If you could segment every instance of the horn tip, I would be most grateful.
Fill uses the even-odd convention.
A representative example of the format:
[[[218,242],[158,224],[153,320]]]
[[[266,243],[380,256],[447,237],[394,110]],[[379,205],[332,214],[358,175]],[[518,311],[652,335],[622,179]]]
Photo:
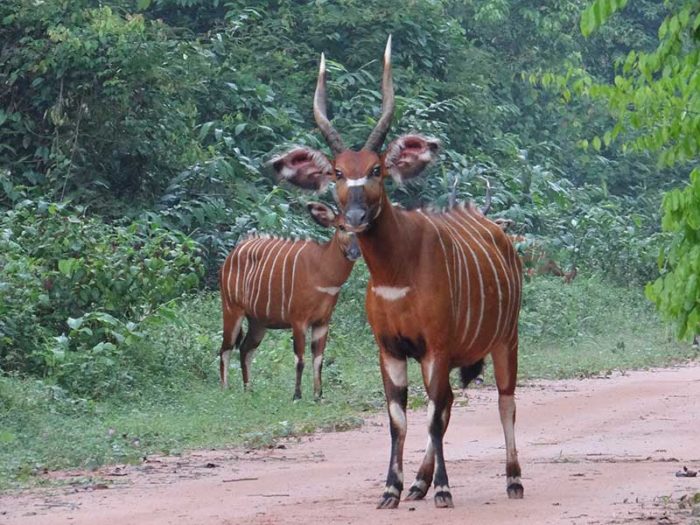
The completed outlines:
[[[320,73],[325,73],[326,66],[325,61],[325,54],[322,52],[321,54],[319,70]]]
[[[392,42],[392,36],[391,33],[388,37],[384,55],[384,60],[386,64],[390,61]]]

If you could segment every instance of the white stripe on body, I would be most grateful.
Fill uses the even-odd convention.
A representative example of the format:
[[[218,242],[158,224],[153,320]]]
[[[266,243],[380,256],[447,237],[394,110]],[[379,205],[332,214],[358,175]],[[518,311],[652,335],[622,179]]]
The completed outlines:
[[[256,310],[257,302],[262,285],[262,279],[264,275],[264,267],[268,257],[272,252],[274,242],[267,238],[265,243],[262,247],[260,253],[252,279],[251,295],[249,297],[249,305],[252,316],[258,317],[259,315]]]
[[[457,300],[457,313],[454,319],[456,328],[460,325],[462,313],[465,317],[462,334],[460,341],[464,340],[468,334],[471,323],[472,310],[469,307],[469,302],[471,295],[471,283],[469,265],[462,243],[462,239],[452,227],[443,221],[439,222],[445,229],[447,234],[450,239],[453,252],[458,254],[455,258],[455,282],[453,284],[458,291]],[[462,308],[462,269],[464,267],[466,287],[466,308]],[[473,259],[474,254],[471,252]]]
[[[290,293],[288,301],[287,311],[288,316],[291,309],[295,285],[295,278],[297,261],[299,256],[307,245],[307,241],[304,241],[301,247],[296,254],[294,260],[293,259],[291,282],[291,286]]]
[[[269,249],[261,267],[258,279],[258,287],[253,306],[253,312],[257,312],[257,307],[261,291],[263,287],[263,280],[267,275],[269,279],[269,288],[271,288],[272,271],[266,271],[267,264],[270,260],[272,255],[279,253],[279,246],[284,243],[284,239],[277,239],[269,241]]]
[[[512,280],[513,274],[511,271],[512,267],[507,262],[503,254],[499,248],[496,240],[490,229],[471,214],[467,213],[467,219],[474,224],[480,230],[486,232],[491,239],[494,253],[495,251],[497,258],[503,272],[503,277],[507,285],[508,295],[507,301],[508,307],[506,311],[506,315],[503,321],[504,327],[498,332],[507,331],[513,321],[514,309],[512,308],[513,298],[513,293],[515,289],[515,284]]]
[[[450,221],[471,237],[475,244],[482,252],[486,258],[492,270],[497,289],[498,297],[498,315],[495,328],[491,339],[485,348],[489,348],[497,336],[500,328],[502,315],[503,295],[500,282],[496,268],[490,255],[487,250],[479,239],[477,235],[468,228],[455,217],[449,214],[445,215],[445,219]],[[480,278],[482,277],[480,267],[479,269]]]
[[[223,308],[228,309],[232,300],[231,293],[230,283],[232,272],[233,258],[236,253],[234,249],[226,258],[221,270],[221,282],[220,284],[222,291],[227,293],[222,294],[222,304]],[[226,283],[223,282],[225,278]]]
[[[251,245],[250,241],[243,243],[237,251],[238,252],[236,270],[236,282],[234,290],[234,294],[235,302],[242,304],[242,298],[240,297],[242,291],[241,287],[243,283],[241,281],[241,276],[245,277],[245,263],[243,257],[245,251],[249,251]]]
[[[448,282],[448,286],[450,294],[453,317],[454,315],[456,306],[453,288],[454,284],[452,280],[452,277],[449,263],[447,259],[447,253],[446,249],[441,233],[439,229],[430,218],[426,215],[421,212],[429,224],[432,226],[436,233],[442,250],[445,263],[446,270]],[[453,249],[453,260],[454,258],[454,247]]]
[[[272,286],[273,278],[275,274],[275,268],[278,260],[286,244],[289,244],[289,242],[285,240],[283,244],[278,249],[269,272],[268,293],[268,299],[266,307],[266,315],[269,319],[270,315],[270,312],[272,296]]]
[[[500,335],[502,330],[504,295],[501,286],[501,280],[486,242],[476,231],[475,227],[470,225],[465,224],[456,217],[452,217],[453,222],[460,225],[461,229],[471,236],[471,237],[486,257],[493,272],[495,282],[497,287],[499,303],[498,304],[498,315],[495,328],[491,339],[485,347],[487,350]],[[507,283],[509,299],[511,292],[510,282],[508,278],[508,273],[497,249],[495,249],[497,255],[497,259],[500,264],[503,271],[503,275]],[[469,212],[464,213],[468,221],[472,218]],[[496,248],[495,240],[491,234],[494,248]],[[471,226],[471,229],[467,227]]]
[[[483,279],[479,263],[475,253],[471,246],[460,235],[453,226],[443,219],[440,223],[444,226],[453,242],[465,256],[465,266],[466,273],[465,280],[469,289],[467,296],[467,303],[465,308],[466,320],[460,341],[460,343],[465,341],[469,333],[473,313],[469,303],[471,296],[471,279],[468,260],[466,262],[466,256],[467,250],[470,255],[477,273],[480,293],[480,306],[478,318],[475,330],[468,347],[471,347],[477,338],[480,332],[485,310],[485,293]]]
[[[244,301],[247,309],[253,316],[254,312],[250,312],[250,308],[252,297],[255,291],[255,277],[259,268],[262,255],[267,247],[267,239],[261,238],[259,242],[255,245],[251,251],[250,264],[246,267],[247,278]]]
[[[248,252],[246,259],[244,274],[245,275],[243,295],[241,303],[246,305],[251,294],[251,285],[252,279],[257,262],[257,252],[259,251],[260,247],[264,245],[266,239],[258,238],[251,247]]]

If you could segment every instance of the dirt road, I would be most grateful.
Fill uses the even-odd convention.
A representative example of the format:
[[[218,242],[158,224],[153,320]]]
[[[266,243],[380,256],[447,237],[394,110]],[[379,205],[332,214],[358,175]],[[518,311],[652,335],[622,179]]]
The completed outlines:
[[[690,523],[689,510],[677,511],[679,497],[700,492],[700,477],[686,478],[674,476],[683,466],[700,470],[700,364],[675,369],[635,372],[610,378],[530,383],[518,389],[518,419],[516,430],[526,499],[508,500],[505,493],[503,438],[498,416],[495,391],[490,388],[469,389],[469,404],[460,396],[447,433],[445,450],[455,509],[434,509],[431,492],[424,502],[402,502],[398,510],[380,511],[374,509],[382,490],[389,452],[389,437],[384,414],[370,418],[361,429],[342,433],[320,434],[284,443],[283,448],[252,452],[239,449],[194,452],[180,458],[154,458],[140,466],[110,467],[100,472],[108,484],[76,489],[67,487],[0,496],[0,523],[4,525],[126,524],[352,524],[510,523],[529,524],[566,523]],[[406,477],[409,484],[422,456],[426,439],[425,414],[417,411],[409,414],[409,433],[406,446]]]

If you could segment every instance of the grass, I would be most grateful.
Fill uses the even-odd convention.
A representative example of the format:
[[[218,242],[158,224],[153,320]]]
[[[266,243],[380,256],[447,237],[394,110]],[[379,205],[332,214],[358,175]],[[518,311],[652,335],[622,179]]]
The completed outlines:
[[[97,400],[77,397],[50,382],[0,376],[0,490],[43,483],[42,471],[70,467],[92,468],[109,462],[135,462],[152,453],[177,454],[189,448],[241,445],[254,447],[271,445],[277,438],[311,432],[317,429],[344,429],[360,425],[362,414],[383,409],[384,404],[376,348],[363,314],[365,274],[360,270],[344,290],[333,324],[324,366],[324,401],[312,402],[311,365],[306,368],[303,387],[304,401],[292,402],[294,371],[291,337],[288,331],[269,331],[252,363],[252,391],[243,393],[236,359],[232,359],[231,388],[223,393],[218,385],[217,351],[220,344],[220,319],[218,295],[209,293],[182,301],[169,321],[160,320],[148,326],[142,343],[127,350],[112,377],[97,378],[112,386]],[[556,279],[539,279],[526,285],[524,308],[521,320],[520,378],[559,378],[595,375],[613,370],[666,365],[698,355],[689,345],[673,341],[670,331],[661,324],[640,291],[613,286],[597,277],[581,277],[568,287]],[[410,365],[410,406],[424,404],[418,366]]]

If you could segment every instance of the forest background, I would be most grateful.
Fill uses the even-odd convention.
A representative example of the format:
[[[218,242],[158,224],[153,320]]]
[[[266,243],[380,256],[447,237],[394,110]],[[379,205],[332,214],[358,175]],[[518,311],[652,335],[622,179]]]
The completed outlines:
[[[378,1],[58,0],[4,0],[0,5],[0,469],[0,487],[36,481],[47,468],[136,460],[153,451],[175,453],[190,446],[267,445],[280,436],[358,424],[358,413],[383,406],[376,352],[362,309],[367,270],[359,264],[341,296],[326,356],[326,401],[291,403],[292,353],[288,334],[275,334],[264,343],[253,365],[253,392],[243,395],[234,370],[231,391],[218,390],[216,360],[221,328],[215,275],[228,251],[252,229],[287,236],[329,237],[306,216],[305,197],[269,178],[264,162],[292,143],[325,148],[313,122],[311,103],[320,52],[328,57],[330,113],[348,144],[362,144],[379,116],[381,54],[388,34],[392,34],[397,107],[392,136],[411,130],[438,137],[444,145],[439,164],[418,183],[390,188],[393,199],[407,207],[446,205],[453,185],[461,199],[484,200],[484,177],[493,187],[492,216],[514,220],[516,230],[565,269],[578,268],[578,278],[570,285],[546,276],[527,282],[522,319],[521,377],[558,377],[594,374],[618,368],[658,365],[698,355],[674,337],[691,338],[700,326],[700,176],[697,171],[700,136],[698,54],[700,15],[692,2],[634,1],[612,17],[624,2],[471,0]],[[643,291],[648,295],[675,326],[663,325]],[[413,406],[423,403],[418,386],[410,392]],[[688,93],[675,82],[686,74]]]

